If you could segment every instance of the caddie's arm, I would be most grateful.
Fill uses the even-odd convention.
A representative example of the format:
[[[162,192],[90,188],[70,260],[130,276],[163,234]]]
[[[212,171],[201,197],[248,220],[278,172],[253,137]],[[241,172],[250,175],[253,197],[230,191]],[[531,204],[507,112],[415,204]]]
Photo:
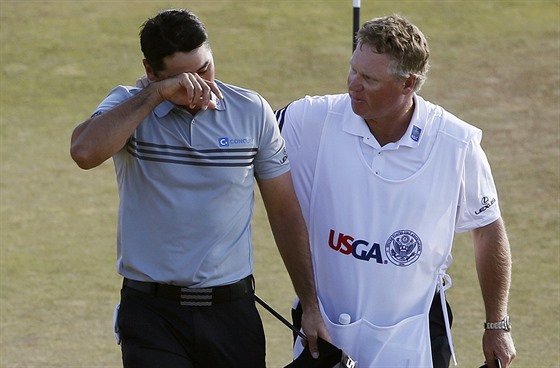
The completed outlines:
[[[508,301],[511,278],[511,253],[510,246],[502,219],[501,218],[486,226],[473,230],[473,238],[475,254],[475,262],[486,313],[486,322],[500,322],[508,315]],[[516,352],[511,333],[501,329],[488,329],[484,331],[483,342],[483,351],[489,368],[494,368],[495,358],[499,358],[504,368],[509,366],[511,362],[516,356]]]
[[[318,304],[309,244],[306,226],[292,183],[291,173],[287,172],[273,179],[259,180],[258,183],[274,237],[279,251],[303,308],[302,327],[307,339],[311,353],[317,358],[319,352],[317,344],[317,336],[330,342],[330,338],[323,321]]]
[[[204,108],[215,108],[215,104],[211,99],[211,91],[221,98],[221,93],[214,82],[204,80],[196,73],[183,73],[173,77],[151,83],[137,94],[110,110],[100,115],[93,116],[77,126],[74,130],[71,139],[71,155],[78,166],[84,169],[90,169],[98,166],[111,157],[123,147],[138,126],[155,107],[165,100],[168,100],[179,105]]]

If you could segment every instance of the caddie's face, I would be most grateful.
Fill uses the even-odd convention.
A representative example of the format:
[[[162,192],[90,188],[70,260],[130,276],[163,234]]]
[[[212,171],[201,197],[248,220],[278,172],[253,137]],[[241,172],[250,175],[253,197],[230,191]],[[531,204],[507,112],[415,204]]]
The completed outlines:
[[[406,97],[410,92],[402,78],[399,78],[390,72],[390,66],[392,59],[389,55],[376,53],[370,47],[358,45],[351,58],[350,63],[350,67],[347,84],[352,106],[354,113],[368,121],[370,120],[380,122],[391,120],[402,108],[405,104]]]
[[[149,66],[146,66],[146,71],[150,80],[162,80],[183,73],[195,73],[204,79],[213,82],[215,75],[213,57],[210,47],[205,44],[196,49],[189,52],[178,52],[164,58],[163,60],[165,67],[165,69],[156,73]]]

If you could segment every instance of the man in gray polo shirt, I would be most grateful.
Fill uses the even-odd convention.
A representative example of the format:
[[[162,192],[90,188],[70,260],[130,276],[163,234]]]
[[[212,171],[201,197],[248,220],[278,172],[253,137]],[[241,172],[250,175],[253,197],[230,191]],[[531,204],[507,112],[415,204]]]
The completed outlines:
[[[193,13],[183,10],[170,10],[159,13],[144,24],[140,36],[147,79],[146,88],[118,86],[103,100],[91,117],[76,127],[72,135],[71,155],[80,168],[87,169],[97,167],[112,156],[114,161],[120,198],[117,247],[117,270],[124,278],[116,327],[120,333],[124,367],[265,367],[265,345],[263,328],[254,303],[253,284],[253,253],[250,224],[254,205],[254,178],[257,180],[278,247],[304,309],[304,331],[308,338],[311,351],[317,353],[316,336],[328,339],[318,308],[306,229],[293,188],[283,139],[279,133],[273,112],[266,101],[256,93],[215,80],[213,59],[205,27]]]

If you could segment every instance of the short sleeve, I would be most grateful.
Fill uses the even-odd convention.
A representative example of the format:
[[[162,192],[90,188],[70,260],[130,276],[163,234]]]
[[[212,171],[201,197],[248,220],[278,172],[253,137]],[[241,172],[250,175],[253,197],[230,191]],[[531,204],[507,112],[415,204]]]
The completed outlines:
[[[277,111],[278,124],[280,125],[282,134],[286,142],[287,153],[291,163],[292,176],[296,193],[306,220],[309,221],[309,214],[311,191],[313,185],[315,169],[322,131],[327,116],[328,106],[328,99],[325,97],[314,97],[306,96],[306,97],[292,102],[284,108]]]
[[[500,211],[497,192],[495,184],[487,157],[480,144],[482,133],[480,132],[472,138],[467,147],[462,181],[462,185],[457,213],[456,232],[464,232],[485,226],[495,221],[501,216]]]
[[[282,135],[286,141],[287,150],[289,156],[293,161],[301,155],[306,156],[301,160],[310,161],[314,161],[319,147],[321,133],[327,116],[328,108],[328,100],[326,96],[318,96],[314,97],[306,96],[304,98],[294,101],[276,113],[281,131]]]
[[[269,104],[261,97],[260,99],[262,103],[263,111],[263,127],[260,138],[257,155],[255,159],[255,176],[260,179],[270,179],[282,175],[290,170],[290,165],[286,151],[286,147],[285,142],[281,134],[273,111]]]
[[[111,90],[105,98],[98,106],[92,115],[93,116],[98,115],[105,112],[110,110],[128,99],[140,91],[140,89],[133,87],[122,86],[118,86]]]

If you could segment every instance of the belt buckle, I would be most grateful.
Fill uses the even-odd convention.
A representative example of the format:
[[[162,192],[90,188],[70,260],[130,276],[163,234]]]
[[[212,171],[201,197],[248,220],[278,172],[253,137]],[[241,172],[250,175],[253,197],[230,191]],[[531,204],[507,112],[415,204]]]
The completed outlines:
[[[197,307],[206,306],[212,306],[212,288],[190,289],[192,288],[181,288],[180,300],[180,305],[183,306]]]

